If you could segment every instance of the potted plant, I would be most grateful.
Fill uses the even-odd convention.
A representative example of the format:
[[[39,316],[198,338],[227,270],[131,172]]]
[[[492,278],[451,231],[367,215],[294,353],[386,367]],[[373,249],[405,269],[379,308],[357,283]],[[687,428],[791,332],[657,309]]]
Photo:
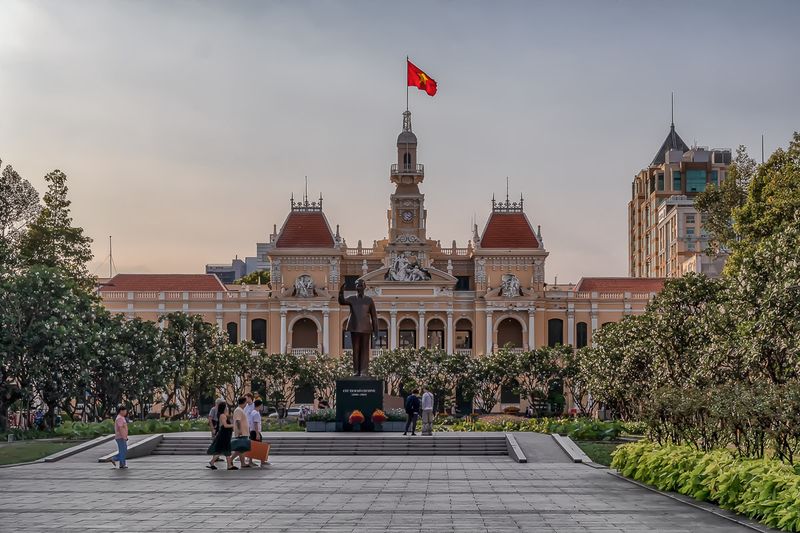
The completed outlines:
[[[311,432],[323,432],[328,430],[327,426],[329,422],[333,422],[335,419],[335,411],[331,409],[320,409],[308,415],[306,426],[306,431]],[[333,428],[335,431],[335,422]]]
[[[386,414],[380,409],[376,409],[373,413],[371,417],[374,427],[374,431],[382,431],[382,427],[383,423],[387,420]]]
[[[365,420],[363,413],[359,410],[354,410],[350,415],[348,419],[349,424],[351,425],[354,431],[360,431],[361,425]]]

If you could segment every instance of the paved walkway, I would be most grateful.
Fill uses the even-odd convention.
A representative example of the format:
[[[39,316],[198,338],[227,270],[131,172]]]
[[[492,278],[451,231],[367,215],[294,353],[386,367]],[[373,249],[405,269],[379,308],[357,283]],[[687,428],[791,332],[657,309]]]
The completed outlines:
[[[131,461],[128,471],[112,470],[110,466],[79,460],[49,464],[38,464],[0,470],[0,531],[264,531],[396,532],[427,531],[501,532],[512,531],[561,532],[734,532],[751,530],[614,477],[606,471],[572,463],[538,463],[518,464],[505,457],[309,457],[275,456],[271,468],[230,472],[203,469],[204,457],[150,457]]]

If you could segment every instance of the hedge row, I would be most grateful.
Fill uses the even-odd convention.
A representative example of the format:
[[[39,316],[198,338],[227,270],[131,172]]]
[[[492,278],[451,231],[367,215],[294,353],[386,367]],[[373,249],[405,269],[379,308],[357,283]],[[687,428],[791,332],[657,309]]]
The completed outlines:
[[[445,422],[434,427],[438,431],[466,432],[485,431],[512,432],[516,431],[525,432],[534,432],[565,435],[578,440],[614,440],[622,433],[639,434],[644,429],[641,424],[616,421],[603,421],[585,418],[540,418],[522,419],[508,417],[510,418],[493,421],[489,421],[462,419],[449,424]]]
[[[800,532],[800,467],[794,467],[781,461],[770,459],[748,459],[738,458],[726,450],[703,452],[689,446],[671,445],[657,445],[647,440],[619,446],[614,453],[611,467],[617,469],[622,475],[653,486],[664,491],[675,491],[702,501],[708,501],[761,522],[770,527],[792,532]]]

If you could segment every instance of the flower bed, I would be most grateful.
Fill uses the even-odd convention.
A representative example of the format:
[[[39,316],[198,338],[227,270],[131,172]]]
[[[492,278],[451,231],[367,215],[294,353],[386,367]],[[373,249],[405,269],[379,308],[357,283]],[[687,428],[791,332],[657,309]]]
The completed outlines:
[[[687,446],[670,445],[660,446],[648,441],[622,445],[614,452],[611,466],[627,477],[653,486],[664,491],[674,491],[704,501],[708,501],[761,522],[768,526],[792,532],[800,532],[800,466],[793,467],[778,460],[737,458],[727,450],[717,450],[706,453]]]
[[[565,435],[577,440],[614,440],[622,433],[628,433],[625,423],[617,421],[603,421],[585,418],[539,418],[526,418],[503,415],[492,415],[479,419],[471,419],[467,418],[448,423],[436,424],[435,431],[470,432],[474,431],[523,432],[535,432]]]

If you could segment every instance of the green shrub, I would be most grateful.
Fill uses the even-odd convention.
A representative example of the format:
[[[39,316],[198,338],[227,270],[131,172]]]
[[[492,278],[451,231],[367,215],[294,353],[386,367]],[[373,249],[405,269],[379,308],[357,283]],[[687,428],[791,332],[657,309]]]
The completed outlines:
[[[204,419],[172,421],[165,421],[154,419],[130,421],[128,427],[131,435],[209,430],[208,421]],[[65,422],[54,431],[55,435],[69,439],[89,439],[114,433],[114,422],[111,418],[100,422]]]
[[[627,477],[655,486],[661,490],[678,492],[700,500],[706,500],[762,522],[767,526],[793,532],[800,532],[800,474],[790,465],[779,460],[738,458],[726,450],[703,452],[689,446],[671,445],[657,445],[647,440],[620,446],[613,454],[611,466]]]
[[[394,409],[390,409],[386,410],[387,420],[390,421],[406,421],[406,413],[404,409],[400,408],[396,408]]]
[[[334,422],[336,419],[336,409],[320,409],[316,411],[309,414],[307,418],[308,421],[330,422]]]
[[[494,421],[471,420],[463,419],[455,421],[451,424],[438,424],[435,430],[440,431],[466,432],[483,431],[511,432],[515,431],[526,432],[554,433],[568,436],[577,440],[615,440],[624,429],[621,423],[617,421],[604,421],[585,418],[547,418],[535,419],[502,418]]]

